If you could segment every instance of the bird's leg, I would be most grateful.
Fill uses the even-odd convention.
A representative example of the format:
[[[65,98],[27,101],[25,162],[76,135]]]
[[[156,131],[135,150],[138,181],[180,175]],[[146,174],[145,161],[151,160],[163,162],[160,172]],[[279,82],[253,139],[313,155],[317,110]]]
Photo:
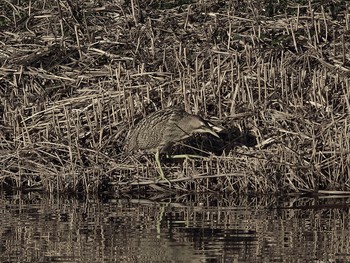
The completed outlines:
[[[156,164],[158,165],[158,166],[161,179],[167,181],[167,182],[169,185],[170,187],[171,185],[171,183],[164,175],[163,169],[162,169],[160,161],[160,152],[158,148],[155,155]]]

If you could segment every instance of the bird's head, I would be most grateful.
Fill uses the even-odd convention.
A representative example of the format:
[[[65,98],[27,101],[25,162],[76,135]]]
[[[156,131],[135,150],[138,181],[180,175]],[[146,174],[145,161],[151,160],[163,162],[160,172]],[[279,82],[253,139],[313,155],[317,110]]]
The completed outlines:
[[[209,133],[218,138],[220,138],[219,134],[217,133],[221,131],[224,129],[220,127],[215,125],[209,121],[204,120],[204,119],[199,116],[193,115],[192,114],[190,118],[189,118],[187,123],[185,123],[185,129],[188,134],[199,133]]]

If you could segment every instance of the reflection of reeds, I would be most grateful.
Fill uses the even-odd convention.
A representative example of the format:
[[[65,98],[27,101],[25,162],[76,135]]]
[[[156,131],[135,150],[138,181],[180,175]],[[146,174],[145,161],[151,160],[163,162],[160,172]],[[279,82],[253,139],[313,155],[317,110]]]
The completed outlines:
[[[177,183],[176,188],[186,191],[212,191],[263,192],[296,191],[300,189],[349,190],[350,137],[349,132],[350,95],[349,71],[349,19],[344,6],[322,6],[315,5],[303,6],[262,6],[258,0],[248,6],[231,4],[222,6],[213,1],[173,7],[148,6],[146,2],[111,6],[97,6],[81,1],[79,5],[64,5],[59,2],[43,7],[36,2],[29,7],[4,4],[5,15],[0,18],[1,33],[0,126],[0,179],[9,186],[39,188],[51,191],[95,191],[112,186],[121,192],[137,189],[136,182],[146,185],[157,175],[152,159],[145,156],[125,156],[121,149],[127,133],[137,120],[156,109],[173,105],[182,105],[187,110],[207,116],[217,116],[226,130],[222,135],[222,141],[210,142],[205,136],[184,143],[207,150],[215,154],[204,159],[179,162],[165,160],[164,172]],[[188,147],[178,146],[174,151],[188,151]],[[194,176],[194,180],[184,180],[184,176]]]
[[[346,234],[349,228],[349,214],[347,208],[333,209],[332,204],[344,204],[346,200],[330,200],[324,201],[311,198],[290,197],[277,200],[275,195],[256,197],[250,197],[246,195],[226,195],[204,194],[173,196],[167,201],[155,201],[155,197],[151,196],[147,199],[114,199],[104,203],[91,196],[86,200],[30,193],[25,195],[13,195],[11,199],[0,196],[0,238],[0,262],[50,262],[54,261],[67,262],[138,262],[142,261],[157,262],[189,262],[190,255],[202,253],[203,258],[217,258],[217,262],[234,261],[228,260],[239,255],[246,262],[260,262],[263,254],[265,262],[272,262],[282,255],[289,262],[293,262],[291,256],[298,255],[298,259],[308,263],[319,253],[319,259],[338,256],[346,262],[349,257],[350,236]],[[328,204],[328,207],[314,207]],[[273,209],[277,206],[287,209]],[[183,260],[175,260],[183,257]]]

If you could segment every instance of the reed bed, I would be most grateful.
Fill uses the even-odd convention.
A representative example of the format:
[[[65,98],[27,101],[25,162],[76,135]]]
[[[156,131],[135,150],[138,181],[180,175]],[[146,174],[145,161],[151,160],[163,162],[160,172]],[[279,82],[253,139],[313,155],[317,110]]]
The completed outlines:
[[[128,132],[138,120],[157,109],[177,105],[208,118],[214,117],[225,129],[221,134],[221,140],[215,141],[210,137],[197,137],[184,143],[209,151],[204,159],[183,161],[163,161],[163,169],[177,191],[216,191],[270,193],[328,190],[333,191],[350,191],[350,138],[349,134],[350,92],[350,7],[346,1],[294,1],[277,3],[266,1],[189,1],[185,2],[169,1],[93,1],[44,1],[5,2],[0,20],[0,103],[0,179],[2,185],[22,189],[41,189],[52,192],[74,191],[87,192],[114,190],[121,192],[156,190],[167,190],[167,185],[153,184],[158,174],[152,156],[140,155],[128,156],[122,150]],[[173,151],[187,151],[188,147],[179,145]]]

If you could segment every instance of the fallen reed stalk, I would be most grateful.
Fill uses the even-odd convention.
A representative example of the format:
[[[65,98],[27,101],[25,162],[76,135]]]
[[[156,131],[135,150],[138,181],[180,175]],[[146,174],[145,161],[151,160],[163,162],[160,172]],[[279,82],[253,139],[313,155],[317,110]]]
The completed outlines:
[[[219,3],[215,1],[163,4],[152,2],[104,2],[96,3],[56,1],[44,5],[30,1],[19,5],[4,3],[4,13],[0,18],[1,51],[0,86],[0,180],[4,186],[55,191],[73,191],[90,192],[113,189],[121,192],[144,189],[157,175],[153,160],[143,155],[138,158],[125,155],[122,149],[126,135],[138,120],[154,110],[172,105],[181,105],[187,110],[207,117],[215,115],[226,129],[221,135],[222,141],[213,141],[208,137],[195,138],[185,143],[215,153],[210,159],[186,163],[169,161],[164,163],[164,169],[177,188],[183,191],[214,191],[278,193],[304,190],[349,191],[350,138],[349,133],[350,93],[349,14],[347,5],[342,2],[319,5],[310,1],[308,5],[302,6],[292,2],[263,4],[258,1],[243,3]],[[192,151],[182,145],[173,151]]]

